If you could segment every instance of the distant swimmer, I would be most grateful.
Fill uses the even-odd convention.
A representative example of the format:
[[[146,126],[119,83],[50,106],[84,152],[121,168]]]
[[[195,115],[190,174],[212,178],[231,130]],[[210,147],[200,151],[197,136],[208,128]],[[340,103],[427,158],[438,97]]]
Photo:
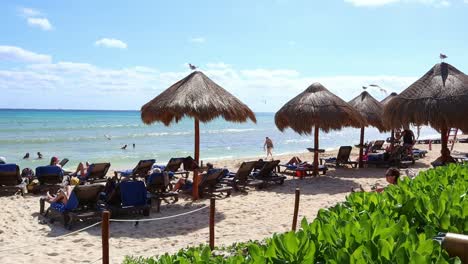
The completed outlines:
[[[29,153],[26,153],[23,158],[24,159],[29,159],[30,155]]]
[[[38,159],[42,159],[43,157],[41,153],[39,152],[37,152]]]
[[[133,143],[133,150],[135,147],[135,143]]]
[[[126,144],[120,148],[123,150],[126,150],[127,146],[127,144]]]
[[[109,135],[103,135],[109,140],[111,140],[111,136]]]

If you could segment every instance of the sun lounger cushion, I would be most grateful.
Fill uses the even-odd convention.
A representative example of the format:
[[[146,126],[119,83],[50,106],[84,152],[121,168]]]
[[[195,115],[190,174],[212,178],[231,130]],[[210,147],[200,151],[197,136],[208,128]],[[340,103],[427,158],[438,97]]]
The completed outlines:
[[[146,205],[147,203],[147,193],[146,188],[143,182],[141,181],[127,181],[129,182],[124,182],[120,183],[120,188],[122,204],[123,207],[128,206],[135,206]]]
[[[57,202],[51,203],[51,207],[55,210],[61,213],[73,210],[77,208],[79,204],[79,202],[74,192],[72,192],[68,200],[67,204],[64,205],[62,202]]]

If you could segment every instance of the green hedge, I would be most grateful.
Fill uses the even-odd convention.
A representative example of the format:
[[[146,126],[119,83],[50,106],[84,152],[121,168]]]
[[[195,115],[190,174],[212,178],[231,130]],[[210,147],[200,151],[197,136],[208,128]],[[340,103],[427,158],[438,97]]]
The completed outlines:
[[[346,201],[328,209],[320,209],[316,219],[310,224],[303,218],[300,231],[277,234],[260,242],[256,241],[236,244],[226,248],[220,248],[213,252],[206,246],[184,249],[173,255],[167,254],[151,258],[126,257],[124,264],[137,263],[158,263],[162,264],[177,263],[316,263],[460,263],[458,258],[452,259],[432,238],[439,232],[451,232],[468,234],[468,167],[452,165],[422,172],[413,180],[405,178],[396,186],[389,186],[383,193],[365,192],[354,193],[347,197]]]

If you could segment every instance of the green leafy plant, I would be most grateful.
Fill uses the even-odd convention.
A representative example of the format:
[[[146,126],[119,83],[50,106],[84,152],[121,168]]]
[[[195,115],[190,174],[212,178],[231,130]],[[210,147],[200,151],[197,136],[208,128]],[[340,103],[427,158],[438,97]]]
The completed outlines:
[[[432,238],[439,232],[451,232],[468,234],[468,167],[451,165],[422,172],[413,180],[405,179],[399,182],[398,186],[389,186],[383,193],[369,192],[354,193],[347,197],[346,201],[328,209],[321,209],[313,222],[309,223],[303,218],[300,231],[277,234],[262,241],[252,241],[245,243],[238,243],[229,247],[218,248],[213,252],[206,246],[184,249],[173,255],[165,254],[161,256],[149,258],[127,257],[123,262],[127,264],[134,263],[220,263],[224,264],[251,263],[450,263],[460,263],[458,258],[449,258],[448,254]]]

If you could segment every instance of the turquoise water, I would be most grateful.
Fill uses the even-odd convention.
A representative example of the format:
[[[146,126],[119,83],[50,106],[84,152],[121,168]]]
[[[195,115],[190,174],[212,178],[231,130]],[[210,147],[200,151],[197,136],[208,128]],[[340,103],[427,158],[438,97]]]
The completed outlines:
[[[0,156],[6,157],[8,162],[19,164],[21,168],[26,167],[34,167],[48,163],[52,156],[69,159],[68,167],[75,167],[77,163],[82,161],[99,162],[111,162],[113,168],[120,168],[132,167],[141,159],[155,158],[158,162],[165,163],[171,157],[193,155],[194,143],[193,120],[187,119],[167,127],[161,124],[146,125],[141,122],[139,111],[98,111],[66,110],[0,110]],[[303,152],[313,144],[313,136],[301,136],[291,130],[280,132],[274,124],[274,113],[257,113],[257,125],[251,122],[239,124],[218,119],[206,124],[200,124],[200,156],[202,160],[210,160],[259,156],[264,154],[263,145],[265,136],[272,138],[275,145],[274,153]],[[334,148],[344,145],[358,144],[360,130],[348,128],[343,130],[320,135],[321,148]],[[380,134],[377,130],[370,128],[366,130],[366,140],[385,139],[389,134]],[[437,132],[425,127],[421,133],[421,137],[433,136]],[[39,161],[36,154],[39,150],[45,158]],[[32,157],[26,160],[21,159],[27,151]],[[125,151],[119,148],[125,144],[129,145]],[[137,145],[134,149],[131,144]]]

